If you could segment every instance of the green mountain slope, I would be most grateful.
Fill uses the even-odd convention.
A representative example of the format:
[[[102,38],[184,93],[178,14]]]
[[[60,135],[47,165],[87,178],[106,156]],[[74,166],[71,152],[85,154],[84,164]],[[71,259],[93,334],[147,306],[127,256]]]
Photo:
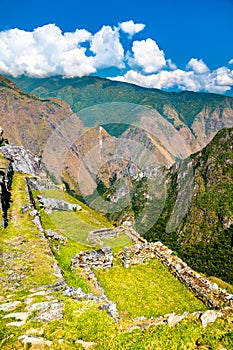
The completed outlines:
[[[55,96],[64,99],[76,113],[82,109],[96,104],[110,102],[123,102],[147,105],[157,109],[162,115],[164,111],[164,105],[169,105],[174,107],[178,112],[181,119],[186,125],[191,126],[195,117],[203,108],[203,106],[208,106],[212,109],[220,108],[220,110],[227,106],[233,108],[233,99],[225,96],[207,93],[197,93],[188,91],[180,92],[165,92],[158,89],[150,89],[141,87],[131,84],[113,81],[102,78],[94,77],[89,77],[68,79],[56,77],[40,79],[24,77],[19,78],[12,78],[21,89],[35,94],[42,97]]]
[[[201,151],[191,156],[191,158],[182,168],[182,161],[180,166],[173,166],[167,175],[168,179],[168,194],[162,214],[154,226],[146,235],[147,239],[154,240],[161,240],[176,250],[182,258],[190,264],[195,269],[208,274],[218,276],[232,283],[233,279],[232,267],[233,263],[233,160],[233,128],[221,130],[207,146]],[[182,220],[176,224],[176,215],[179,216],[179,211],[174,212],[174,208],[181,199],[180,195],[182,191],[188,191],[188,179],[183,181],[187,186],[182,189],[178,180],[181,175],[188,177],[188,164],[192,166],[192,173],[191,196],[189,204],[180,209],[186,212]]]

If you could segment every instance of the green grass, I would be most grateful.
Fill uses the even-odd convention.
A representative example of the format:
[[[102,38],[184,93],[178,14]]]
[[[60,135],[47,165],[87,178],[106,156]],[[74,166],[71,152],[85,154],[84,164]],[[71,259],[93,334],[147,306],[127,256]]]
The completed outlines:
[[[89,207],[85,204],[72,196],[66,192],[62,190],[56,189],[51,189],[53,190],[34,191],[36,195],[37,194],[38,194],[52,198],[68,201],[68,202],[80,205],[82,208],[82,213],[86,218],[86,222],[88,217],[89,221],[95,223],[100,224],[104,227],[112,227],[112,224],[102,215],[98,213],[91,208]]]
[[[152,317],[160,316],[174,312],[178,314],[182,313],[186,311],[193,312],[206,309],[203,303],[199,300],[182,284],[173,276],[169,272],[156,258],[146,263],[140,265],[136,265],[126,269],[122,266],[117,266],[111,269],[103,270],[94,270],[109,299],[115,302],[120,313],[123,318],[129,319],[141,316]]]
[[[70,212],[54,211],[49,215],[51,220],[54,224],[65,236],[82,244],[88,245],[87,236],[89,231],[90,231],[105,227],[101,223],[97,223],[92,220],[84,213],[80,211],[76,212]]]
[[[117,253],[118,252],[123,249],[124,246],[129,246],[133,244],[132,240],[125,234],[124,233],[120,233],[119,236],[111,238],[105,239],[103,240],[104,246],[109,246],[112,248],[113,252]]]
[[[70,240],[69,240],[68,244],[63,246],[61,244],[59,251],[53,249],[53,252],[57,260],[62,271],[64,277],[68,285],[73,287],[77,289],[78,288],[80,287],[85,293],[92,292],[91,288],[88,283],[84,277],[82,277],[81,269],[77,269],[74,273],[70,268],[71,264],[71,260],[73,256],[83,250],[87,250],[87,247],[81,245],[74,241]]]
[[[90,244],[87,239],[88,231],[91,231],[106,227],[109,228],[114,226],[110,223],[107,219],[73,197],[67,193],[61,190],[57,189],[53,190],[45,190],[38,192],[39,191],[34,192],[34,197],[39,193],[44,196],[68,201],[71,203],[75,203],[79,204],[82,208],[82,210],[77,212],[55,211],[48,215],[41,211],[42,221],[48,221],[49,219],[50,225],[46,228],[57,230],[68,238],[82,245],[86,246],[90,249],[96,248],[100,248],[102,246],[111,246],[115,252],[116,252],[123,248],[124,246],[132,244],[132,241],[123,233],[116,237],[103,240],[103,245],[97,245]]]
[[[11,205],[8,213],[9,223],[8,227],[5,229],[0,228],[0,245],[5,254],[10,258],[6,259],[0,257],[2,268],[0,272],[0,277],[2,277],[6,284],[3,290],[5,293],[9,292],[6,288],[11,288],[17,292],[29,288],[45,284],[54,283],[56,279],[53,268],[54,260],[46,241],[42,238],[40,232],[32,222],[32,218],[27,211],[27,213],[22,213],[21,208],[23,204],[28,203],[25,187],[24,176],[15,172],[12,185],[11,198]],[[9,283],[5,270],[12,270],[17,274],[23,275],[19,287],[14,287],[14,283]],[[46,261],[44,258],[46,255]]]

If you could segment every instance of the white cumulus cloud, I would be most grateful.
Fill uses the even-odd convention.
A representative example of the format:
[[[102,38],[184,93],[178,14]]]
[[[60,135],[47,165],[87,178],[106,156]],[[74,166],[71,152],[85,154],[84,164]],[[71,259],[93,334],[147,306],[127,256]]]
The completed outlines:
[[[31,32],[16,29],[0,32],[0,69],[2,73],[9,74],[16,76],[22,74],[27,74],[33,76],[46,76],[60,74],[68,75],[77,76],[81,76],[95,72],[96,70],[91,63],[89,58],[85,56],[85,49],[80,44],[91,39],[92,34],[85,30],[77,30],[73,33],[66,33],[62,34],[61,30],[54,24],[49,24],[38,28]],[[71,60],[75,65],[71,70]],[[74,52],[77,57],[74,61]]]
[[[207,66],[203,61],[202,59],[199,60],[195,58],[192,58],[188,63],[186,67],[188,69],[190,69],[194,71],[195,73],[200,74],[208,73],[209,72],[209,68]]]
[[[137,67],[142,69],[145,73],[153,73],[158,71],[164,67],[165,65],[166,67],[166,61],[164,56],[164,52],[160,49],[155,41],[149,38],[148,39],[139,41],[134,41],[132,47],[133,56],[128,55],[128,61],[129,65],[133,68]]]
[[[130,21],[123,22],[119,24],[119,28],[124,32],[126,33],[131,37],[135,34],[141,31],[145,28],[145,24],[139,23],[134,23],[134,21],[132,20],[128,20]]]
[[[183,90],[187,90],[198,91],[201,87],[198,81],[196,81],[195,77],[193,72],[188,72],[178,69],[171,71],[167,71],[163,70],[156,74],[145,75],[133,70],[128,71],[124,76],[113,77],[109,79],[111,79],[130,83],[146,87],[155,88],[161,89],[164,88],[168,89],[176,86]]]
[[[205,90],[210,92],[217,93],[225,93],[225,92],[230,90],[233,85],[233,71],[225,67],[220,67],[209,74],[206,78],[204,84]]]
[[[179,69],[170,58],[166,60],[164,52],[153,39],[136,40],[131,43],[131,37],[144,29],[145,25],[131,20],[121,23],[114,27],[105,25],[94,34],[84,29],[77,29],[73,32],[64,32],[54,24],[49,24],[36,28],[32,31],[27,31],[16,28],[0,32],[0,74],[4,74],[16,76],[23,74],[36,77],[60,75],[67,77],[78,77],[87,76],[94,73],[98,74],[100,70],[114,67],[120,70],[124,69],[125,75],[113,76],[109,79],[131,83],[146,87],[165,89],[176,89],[181,90],[204,91],[222,94],[233,89],[233,70],[223,66],[211,71],[202,59],[191,58],[184,69]],[[129,43],[133,45],[130,50],[126,52],[121,42],[122,31],[128,35]],[[233,58],[228,61],[229,65],[233,64]]]
[[[117,27],[113,29],[109,26],[103,26],[100,31],[99,31],[92,37],[90,49],[95,55],[93,59],[94,66],[98,69],[101,69],[111,67],[124,68],[124,50],[122,45],[120,42],[119,31]]]

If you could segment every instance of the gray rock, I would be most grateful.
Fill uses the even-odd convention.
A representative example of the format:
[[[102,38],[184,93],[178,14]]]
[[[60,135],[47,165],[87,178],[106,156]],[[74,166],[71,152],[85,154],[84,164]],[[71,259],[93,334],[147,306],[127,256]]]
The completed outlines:
[[[62,236],[62,235],[55,232],[49,229],[47,230],[46,231],[46,235],[47,237],[55,240],[58,241],[63,244],[67,244],[68,242],[68,241],[67,237]]]
[[[38,195],[37,197],[39,201],[41,207],[45,209],[48,213],[51,213],[52,210],[71,211],[78,211],[82,209],[80,205],[70,203],[62,200],[58,200],[53,198],[46,197]]]
[[[14,326],[19,327],[23,326],[26,322],[26,321],[30,314],[30,312],[18,312],[16,313],[12,313],[8,314],[3,317],[4,319],[7,318],[15,318],[17,320],[21,320],[19,321],[11,322],[6,325],[9,326]]]
[[[3,312],[11,311],[17,308],[21,303],[20,301],[13,301],[15,302],[10,302],[3,304],[0,305],[0,311],[5,311]]]
[[[174,326],[180,322],[185,318],[187,314],[178,315],[174,314],[172,314],[168,317],[167,321],[170,326]]]
[[[50,341],[42,337],[40,337],[30,336],[26,334],[19,337],[18,338],[22,343],[36,345],[36,348],[39,349],[44,349],[44,347],[45,345],[50,347],[52,345],[52,341]]]
[[[41,158],[33,154],[28,150],[22,147],[9,145],[8,145],[1,147],[1,153],[2,151],[4,157],[11,160],[13,165],[13,169],[16,171],[26,174],[31,174],[35,176],[39,175],[41,171]]]
[[[55,320],[61,320],[63,317],[63,312],[64,305],[58,301],[51,301],[53,302],[49,302],[48,306],[42,309],[39,313],[33,320],[36,320],[44,322],[44,323],[49,322]]]
[[[204,328],[205,327],[209,324],[207,323],[215,322],[218,317],[218,313],[216,311],[212,310],[209,310],[205,311],[205,312],[201,314],[200,319]]]
[[[92,342],[88,342],[78,339],[80,340],[78,340],[74,343],[82,345],[84,349],[88,349],[87,350],[92,348],[98,343]]]

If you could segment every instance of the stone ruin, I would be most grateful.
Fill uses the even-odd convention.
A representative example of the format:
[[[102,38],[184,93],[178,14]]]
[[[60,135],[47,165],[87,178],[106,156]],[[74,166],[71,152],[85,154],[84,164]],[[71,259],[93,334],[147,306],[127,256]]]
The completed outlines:
[[[99,245],[103,245],[104,243],[103,241],[106,239],[118,237],[123,231],[123,229],[118,227],[114,227],[116,228],[104,228],[96,230],[90,231],[88,233],[87,241],[94,245],[98,244]]]
[[[67,237],[64,236],[53,231],[49,229],[48,230],[47,228],[46,233],[47,238],[52,239],[59,242],[60,243],[64,245],[68,243],[68,241]]]
[[[90,231],[88,233],[87,241],[94,245],[98,244],[99,245],[104,245],[104,240],[106,239],[118,237],[119,235],[124,234],[128,236],[133,242],[137,243],[137,242],[141,243],[145,243],[147,241],[141,237],[131,226],[125,223],[123,223],[123,225],[118,227],[108,228],[104,228],[96,230]]]
[[[97,250],[85,251],[81,251],[81,252],[74,255],[71,261],[71,269],[74,270],[78,267],[82,268],[86,268],[87,266],[93,268],[99,268],[104,269],[111,268],[112,266],[113,257],[112,250],[110,247],[104,247],[104,248]]]

